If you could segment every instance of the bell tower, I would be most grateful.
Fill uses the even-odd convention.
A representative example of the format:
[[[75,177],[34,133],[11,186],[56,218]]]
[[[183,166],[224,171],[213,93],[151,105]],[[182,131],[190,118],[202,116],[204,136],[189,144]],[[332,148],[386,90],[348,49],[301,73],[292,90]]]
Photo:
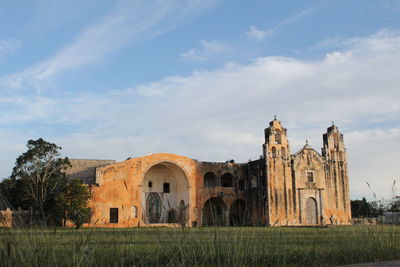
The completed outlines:
[[[351,217],[351,211],[349,191],[349,183],[347,161],[347,155],[343,135],[339,131],[338,127],[332,122],[332,126],[327,129],[327,133],[323,135],[323,142],[322,155],[325,160],[326,184],[329,202],[331,207],[332,207],[330,216],[334,219],[341,223],[350,223]]]
[[[263,146],[263,151],[266,169],[266,183],[268,212],[267,225],[284,225],[293,224],[295,216],[294,211],[294,195],[295,193],[293,189],[290,156],[291,155],[290,151],[289,142],[287,136],[287,129],[283,128],[281,122],[275,116],[274,120],[269,123],[269,127],[264,130],[265,134],[265,142]]]

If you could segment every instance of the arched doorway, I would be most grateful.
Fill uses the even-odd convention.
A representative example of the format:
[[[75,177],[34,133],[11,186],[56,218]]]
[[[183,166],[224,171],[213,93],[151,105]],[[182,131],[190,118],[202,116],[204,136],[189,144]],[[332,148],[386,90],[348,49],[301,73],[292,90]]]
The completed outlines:
[[[231,206],[230,211],[230,225],[233,226],[241,226],[245,225],[247,220],[246,215],[246,204],[244,200],[240,199],[236,200],[235,200]]]
[[[313,198],[311,197],[306,200],[306,224],[309,225],[314,225],[318,224],[317,204],[316,200]]]
[[[178,218],[177,213],[175,209],[172,209],[168,211],[167,223],[176,223],[178,222]]]
[[[182,208],[180,203],[189,203],[189,189],[188,180],[183,170],[173,163],[163,162],[153,166],[145,173],[143,181],[142,201],[145,217],[144,219],[146,223],[177,223],[179,216],[176,211],[178,211]],[[188,219],[186,215],[182,223],[186,223]]]
[[[225,216],[226,206],[224,202],[221,198],[213,197],[211,198],[205,202],[203,209],[203,225],[217,225],[221,226],[225,225]]]

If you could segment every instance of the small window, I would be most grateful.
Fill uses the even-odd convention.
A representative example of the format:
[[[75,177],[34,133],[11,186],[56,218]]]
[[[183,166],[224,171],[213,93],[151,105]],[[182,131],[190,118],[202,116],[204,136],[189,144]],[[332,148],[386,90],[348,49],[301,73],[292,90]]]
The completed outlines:
[[[311,182],[310,183],[314,182],[313,172],[307,172],[307,182]]]
[[[148,187],[151,188],[152,188],[152,181],[149,181],[148,183]]]
[[[132,206],[131,209],[131,216],[134,218],[138,218],[138,211],[136,206]]]
[[[163,192],[166,193],[170,193],[170,183],[164,183],[163,186]]]
[[[221,178],[221,183],[222,187],[232,187],[233,185],[233,178],[232,174],[228,173],[225,173]]]
[[[110,223],[118,223],[118,208],[110,208]]]
[[[281,135],[280,131],[277,131],[275,134],[275,144],[281,144]]]
[[[272,157],[275,158],[276,158],[277,154],[276,152],[276,148],[274,147],[272,147]]]
[[[284,158],[285,158],[286,154],[285,152],[285,148],[283,146],[281,149],[281,157]]]
[[[215,174],[211,172],[209,172],[204,175],[204,186],[207,187],[214,187],[218,185],[217,178]]]
[[[244,180],[239,180],[239,190],[245,190],[245,184]]]
[[[251,180],[251,188],[257,188],[257,180],[255,176],[253,176]]]

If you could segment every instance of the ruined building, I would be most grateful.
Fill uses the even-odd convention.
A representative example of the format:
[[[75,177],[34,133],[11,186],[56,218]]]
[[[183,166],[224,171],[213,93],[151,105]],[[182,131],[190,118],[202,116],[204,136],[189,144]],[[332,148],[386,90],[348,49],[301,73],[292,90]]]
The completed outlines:
[[[278,119],[269,122],[269,127],[265,129],[265,142],[263,146],[263,156],[258,160],[241,163],[230,161],[224,163],[199,161],[178,155],[162,153],[129,159],[123,162],[92,160],[71,160],[72,166],[69,172],[70,179],[79,179],[88,184],[91,192],[90,205],[93,214],[85,226],[100,227],[132,227],[150,225],[174,225],[183,224],[187,226],[218,225],[259,225],[272,226],[297,225],[349,224],[351,216],[346,151],[342,135],[336,126],[332,125],[323,136],[322,155],[307,144],[295,154],[291,154],[287,132]]]

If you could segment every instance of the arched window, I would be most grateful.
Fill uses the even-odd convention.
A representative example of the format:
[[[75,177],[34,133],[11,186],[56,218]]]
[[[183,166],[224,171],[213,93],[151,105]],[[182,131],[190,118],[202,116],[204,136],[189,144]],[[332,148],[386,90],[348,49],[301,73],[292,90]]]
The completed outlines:
[[[272,157],[275,158],[276,158],[276,148],[274,147],[272,147]]]
[[[257,188],[257,180],[255,176],[253,176],[251,180],[251,188]]]
[[[285,149],[283,146],[281,149],[281,157],[284,158],[285,158],[286,154]]]
[[[225,173],[221,178],[221,183],[222,187],[232,187],[233,185],[233,178],[232,174],[228,173]]]
[[[275,133],[275,144],[281,144],[281,133],[278,129]]]
[[[204,186],[207,187],[213,187],[217,186],[218,182],[217,184],[217,179],[216,175],[212,172],[209,172],[204,175]]]
[[[334,136],[334,146],[336,149],[339,145],[339,139],[337,134],[334,134],[333,138]]]

